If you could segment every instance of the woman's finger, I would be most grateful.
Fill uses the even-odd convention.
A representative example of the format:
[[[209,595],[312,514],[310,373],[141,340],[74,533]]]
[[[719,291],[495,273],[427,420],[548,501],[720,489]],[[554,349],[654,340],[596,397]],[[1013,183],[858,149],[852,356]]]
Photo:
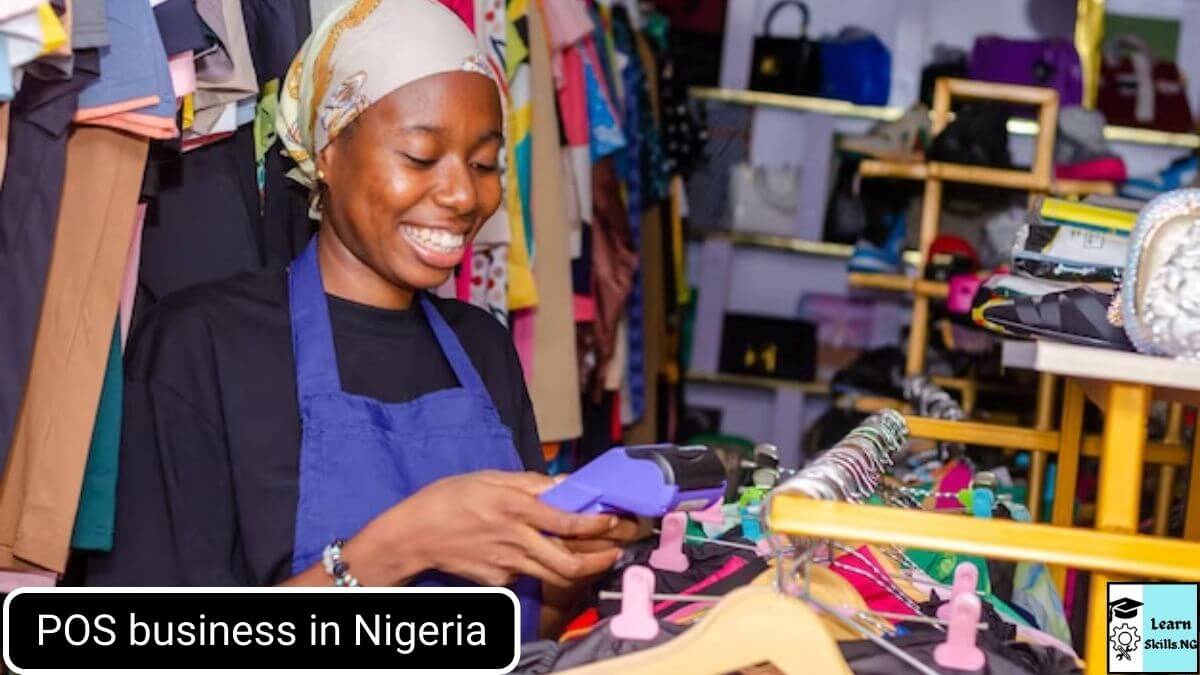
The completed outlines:
[[[597,539],[565,539],[561,540],[562,544],[570,551],[574,553],[593,553],[616,550],[620,552],[621,548],[619,542],[605,538]]]
[[[510,503],[510,513],[541,532],[565,538],[597,538],[616,527],[619,519],[611,515],[590,515],[576,514],[560,510],[545,504],[535,498],[513,499]]]
[[[518,472],[484,471],[477,474],[480,479],[494,485],[517,489],[534,496],[541,494],[555,485],[555,480],[546,475],[534,472]]]

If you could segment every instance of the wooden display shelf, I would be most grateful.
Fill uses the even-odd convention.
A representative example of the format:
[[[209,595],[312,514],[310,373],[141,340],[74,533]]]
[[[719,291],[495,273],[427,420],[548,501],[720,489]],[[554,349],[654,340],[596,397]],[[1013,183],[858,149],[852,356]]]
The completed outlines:
[[[1004,448],[1009,447],[1037,451],[1057,452],[1059,440],[1059,433],[1050,431],[1038,431],[1017,426],[1012,426],[962,421],[954,421],[913,416],[906,416],[911,436],[915,438],[926,438],[934,440]]]
[[[896,275],[854,272],[849,274],[849,285],[856,288],[880,290],[916,294],[937,299],[944,299],[948,297],[949,289],[947,283],[913,278],[901,275]]]
[[[702,234],[694,235],[688,238],[695,240],[715,239],[729,241],[735,246],[756,248],[817,257],[823,257],[846,260],[853,256],[854,246],[845,244],[754,232],[709,229]],[[920,262],[920,253],[915,250],[906,250],[903,255],[904,263],[915,266]]]
[[[887,397],[850,394],[841,395],[836,401],[834,405],[839,408],[865,414],[873,414],[886,409],[891,409],[903,413],[908,413],[909,405],[904,401]]]
[[[1058,453],[1061,437],[1058,431],[1041,431],[1019,426],[935,419],[916,416],[906,416],[911,437],[997,448],[1009,448],[1054,454]],[[1186,466],[1190,464],[1191,450],[1179,443],[1147,442],[1145,457],[1146,463],[1173,466]],[[1100,457],[1102,442],[1100,435],[1085,436],[1081,445],[1081,455],[1087,457]]]
[[[1028,388],[1005,382],[982,380],[976,380],[959,377],[933,376],[929,378],[937,385],[945,389],[960,391],[971,388],[981,392],[1008,394],[1028,394]]]
[[[1096,194],[1112,195],[1116,192],[1114,183],[1102,181],[1055,180],[1048,186],[1043,184],[1027,171],[936,162],[921,163],[879,160],[863,160],[858,171],[865,177],[923,180],[935,178],[950,182],[1036,192],[1048,192],[1061,196]]]
[[[843,117],[884,121],[893,121],[903,116],[904,109],[897,106],[863,106],[843,101],[817,97],[797,96],[742,90],[696,87],[689,91],[694,98],[753,106],[766,106],[820,113]],[[1190,133],[1174,133],[1142,128],[1115,126],[1105,126],[1104,137],[1113,142],[1171,148],[1200,149],[1200,134]],[[1008,131],[1013,134],[1025,136],[1035,136],[1041,131],[1037,121],[1023,118],[1011,118],[1007,124]]]
[[[824,382],[797,382],[757,376],[738,375],[725,373],[706,373],[689,371],[685,378],[690,382],[732,386],[772,390],[787,389],[797,389],[811,395],[828,395],[830,391],[829,384]]]
[[[895,106],[864,106],[840,100],[817,97],[791,95],[745,90],[699,87],[692,87],[689,92],[694,98],[753,106],[765,106],[820,113],[836,116],[883,121],[893,121],[903,116],[905,109]]]
[[[1086,347],[1048,340],[1030,341],[1006,340],[1003,345],[1003,366],[1028,369],[1089,380],[1117,381],[1150,386],[1170,392],[1183,392],[1194,393],[1200,386],[1200,363],[1196,363],[1115,350]]]

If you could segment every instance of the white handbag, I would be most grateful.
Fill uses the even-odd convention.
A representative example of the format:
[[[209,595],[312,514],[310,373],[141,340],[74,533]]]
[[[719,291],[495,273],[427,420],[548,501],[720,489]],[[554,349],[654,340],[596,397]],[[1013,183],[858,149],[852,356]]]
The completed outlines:
[[[801,170],[794,166],[756,167],[746,163],[739,163],[733,167],[730,178],[731,224],[733,230],[793,237],[797,235],[797,216],[799,207],[801,183]]]

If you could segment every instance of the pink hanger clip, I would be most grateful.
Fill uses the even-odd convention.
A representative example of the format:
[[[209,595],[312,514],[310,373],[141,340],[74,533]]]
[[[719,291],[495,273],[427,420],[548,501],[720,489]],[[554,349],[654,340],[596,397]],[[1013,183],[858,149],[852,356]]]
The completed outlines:
[[[974,596],[978,582],[978,569],[972,564],[968,562],[962,562],[956,567],[949,601],[941,605],[937,611],[938,618],[943,621],[950,621],[953,602],[958,596],[966,594]]]
[[[951,600],[951,613],[948,621],[946,641],[934,649],[934,659],[937,664],[945,668],[969,671],[981,670],[986,664],[985,654],[976,646],[977,630],[982,610],[981,601],[977,595],[972,593],[958,595]]]
[[[659,625],[653,614],[653,601],[652,596],[655,585],[654,573],[647,567],[635,565],[630,567],[623,573],[622,584],[621,611],[610,622],[610,631],[614,637],[626,640],[651,640],[659,634]]]
[[[663,517],[658,548],[650,554],[649,565],[655,569],[679,573],[686,571],[689,567],[689,562],[683,551],[684,536],[687,524],[687,516],[681,512],[673,512]]]
[[[690,512],[690,516],[693,521],[700,523],[706,523],[720,525],[724,524],[725,518],[723,510],[723,502],[718,498],[711,506],[701,511]]]

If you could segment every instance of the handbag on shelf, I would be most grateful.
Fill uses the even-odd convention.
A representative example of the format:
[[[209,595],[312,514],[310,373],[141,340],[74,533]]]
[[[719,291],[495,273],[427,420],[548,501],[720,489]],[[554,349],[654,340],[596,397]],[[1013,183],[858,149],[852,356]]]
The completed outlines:
[[[1056,90],[1059,94],[1059,103],[1061,107],[1080,105],[1082,98],[1082,68],[1078,53],[1073,43],[1065,39],[1025,40],[1012,39],[986,34],[975,39],[970,59],[968,72],[971,79],[1002,83],[1044,87]]]
[[[1123,35],[1109,42],[1106,46],[1102,63],[1097,106],[1104,113],[1107,124],[1151,128],[1168,132],[1187,133],[1195,128],[1183,78],[1176,64],[1168,61],[1155,61],[1147,44],[1141,38],[1131,35]]]
[[[726,373],[808,382],[814,379],[816,370],[817,334],[815,323],[800,320],[732,313],[726,313],[723,322],[719,371]]]
[[[766,16],[763,34],[755,38],[750,79],[750,90],[787,94],[815,96],[819,94],[821,86],[820,46],[807,36],[810,15],[807,5],[797,0],[783,0],[772,7]],[[800,37],[774,37],[771,32],[773,22],[781,10],[794,5],[802,14],[802,27]]]
[[[890,96],[891,56],[886,46],[874,33],[857,27],[846,27],[836,37],[821,41],[821,93],[823,97],[848,101],[861,105],[886,105]]]
[[[756,167],[746,163],[738,163],[730,172],[731,226],[733,230],[785,236],[795,236],[797,215],[799,206],[801,172],[798,167]]]

